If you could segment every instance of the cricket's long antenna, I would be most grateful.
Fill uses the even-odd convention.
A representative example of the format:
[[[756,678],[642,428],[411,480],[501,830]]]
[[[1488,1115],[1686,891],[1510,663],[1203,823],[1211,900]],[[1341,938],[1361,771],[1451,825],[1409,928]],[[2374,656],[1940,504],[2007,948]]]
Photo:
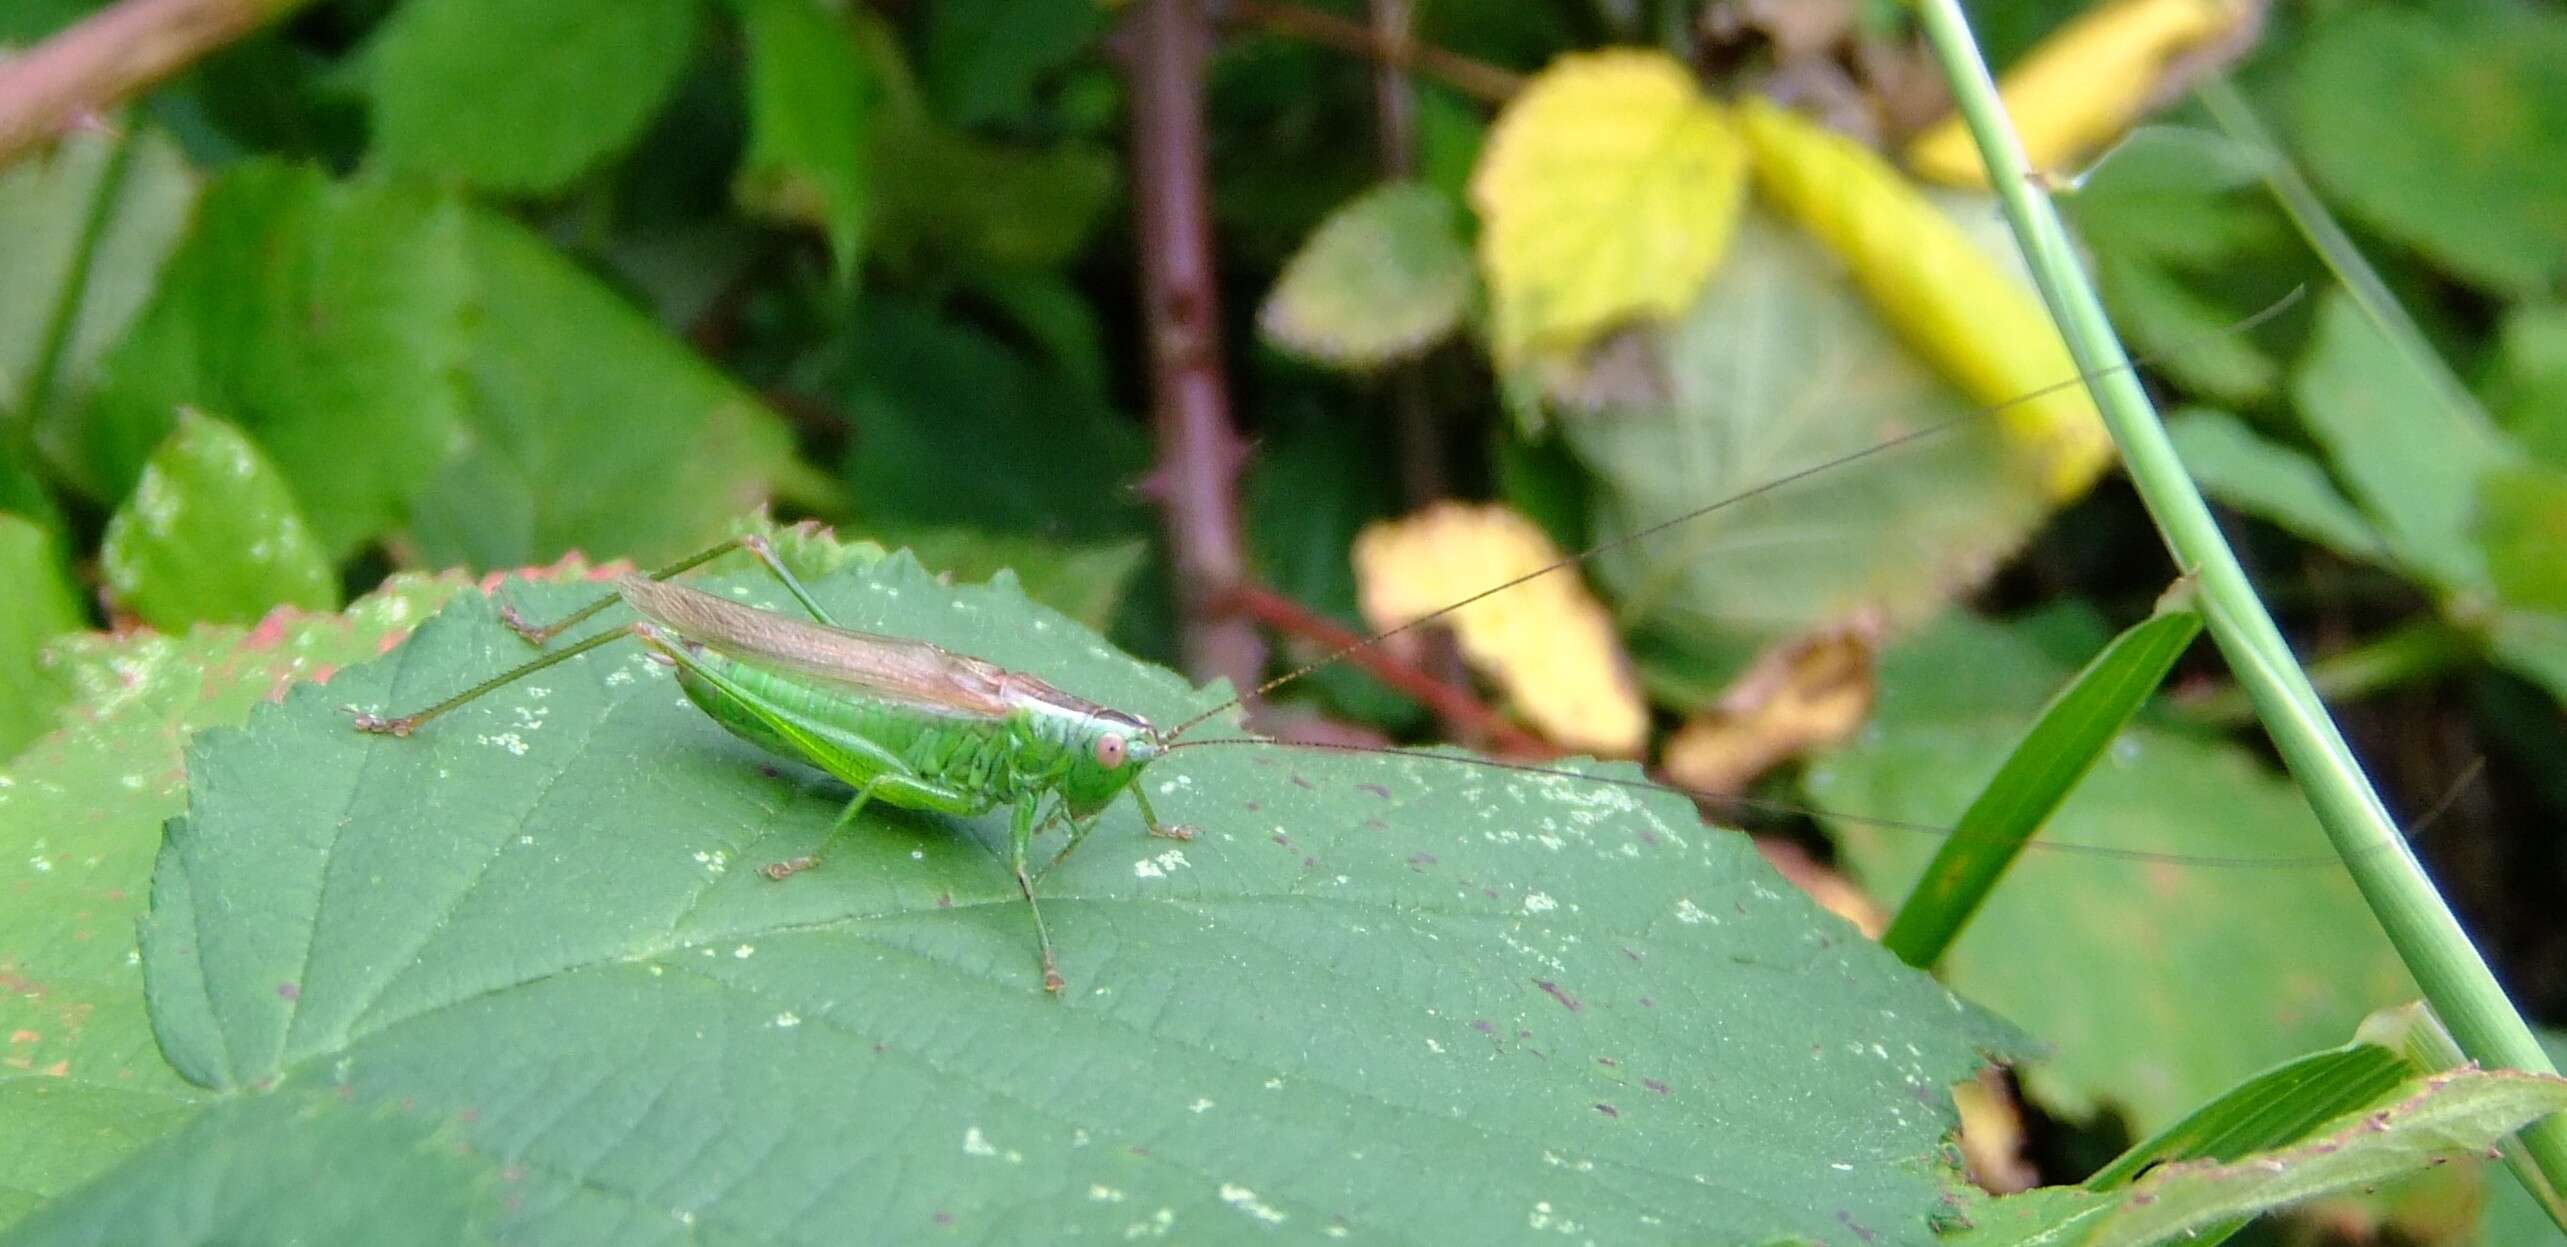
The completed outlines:
[[[1356,653],[1524,583],[1825,472],[1961,427],[2017,406],[2121,372],[2148,366],[2189,349],[2189,342],[2169,350],[2131,359],[2113,367],[2078,374],[1955,418],[1910,431],[1827,461],[1798,469],[1729,496],[1607,540],[1477,592],[1398,625],[1370,635],[1265,682],[1248,691],[1179,723],[1161,738],[1170,745],[1207,720],[1335,664]],[[2283,313],[2307,295],[2306,285],[2297,286],[2266,307],[2230,325],[2201,334],[2195,342],[2247,332]]]
[[[1834,820],[1948,840],[2006,840],[2012,837],[1968,834],[1939,824],[1821,809],[1773,799],[1700,790],[1657,780],[1608,777],[1540,765],[1428,749],[1329,742],[1281,742],[1259,737],[1225,737],[1171,745],[1169,751],[1220,746],[1260,745],[1292,749],[1382,755],[1549,777],[1620,788],[1669,792],[1701,802],[1795,816]],[[2264,857],[2202,855],[2084,843],[2035,839],[2025,845],[2043,851],[2129,862],[2223,868],[2308,869],[2338,865],[2346,859],[2337,854]],[[2484,772],[2485,758],[2474,759],[2430,808],[2414,822],[2403,837],[2381,841],[2360,851],[2368,854],[2418,842]]]

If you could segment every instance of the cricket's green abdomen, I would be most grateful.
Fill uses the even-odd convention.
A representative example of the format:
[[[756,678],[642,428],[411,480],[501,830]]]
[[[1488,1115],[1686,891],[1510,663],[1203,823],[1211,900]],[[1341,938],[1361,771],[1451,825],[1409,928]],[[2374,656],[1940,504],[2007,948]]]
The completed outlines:
[[[888,769],[977,796],[982,809],[1010,803],[1045,789],[1066,768],[1061,746],[1037,734],[1023,712],[996,717],[962,713],[942,713],[907,702],[814,685],[807,680],[772,672],[701,650],[678,673],[681,690],[718,725],[770,753],[813,766],[855,787]]]

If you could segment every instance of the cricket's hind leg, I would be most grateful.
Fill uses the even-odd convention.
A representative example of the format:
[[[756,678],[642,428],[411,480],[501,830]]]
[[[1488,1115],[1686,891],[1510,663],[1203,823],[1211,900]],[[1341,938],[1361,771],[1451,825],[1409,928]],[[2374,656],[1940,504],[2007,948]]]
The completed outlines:
[[[538,672],[629,635],[630,628],[617,628],[591,636],[561,650],[550,652],[421,710],[395,717],[349,709],[355,716],[355,725],[359,731],[405,737],[424,723]]]
[[[502,604],[498,613],[501,621],[527,643],[540,648],[564,632],[593,617],[621,599],[610,592],[549,625],[537,626],[528,622],[513,604]],[[732,538],[649,573],[648,578],[656,581],[669,579],[743,547],[747,538]]]
[[[749,534],[727,540],[647,574],[654,581],[668,580],[739,549],[748,553],[785,586],[788,592],[819,622],[836,627],[836,623],[774,552],[771,542],[761,534]],[[540,648],[568,630],[588,620],[619,600],[616,594],[607,594],[550,624],[539,626],[528,623],[513,605],[502,605],[499,614],[502,622],[528,643]]]

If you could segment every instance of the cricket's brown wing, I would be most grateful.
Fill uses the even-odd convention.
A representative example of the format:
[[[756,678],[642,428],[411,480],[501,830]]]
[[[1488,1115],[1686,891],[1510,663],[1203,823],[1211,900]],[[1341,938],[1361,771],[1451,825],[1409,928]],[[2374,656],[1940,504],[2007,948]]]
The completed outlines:
[[[950,652],[925,642],[840,629],[755,609],[680,585],[626,576],[615,583],[618,593],[641,614],[686,639],[736,659],[758,662],[947,714],[1002,716],[1010,710],[1010,691],[1045,685],[984,661]]]

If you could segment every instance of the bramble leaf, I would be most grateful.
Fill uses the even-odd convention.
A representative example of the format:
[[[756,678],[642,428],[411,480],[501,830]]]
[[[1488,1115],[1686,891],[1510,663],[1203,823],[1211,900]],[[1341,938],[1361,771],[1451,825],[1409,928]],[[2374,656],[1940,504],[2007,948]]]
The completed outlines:
[[[201,626],[178,638],[147,632],[67,638],[58,644],[55,671],[72,695],[62,726],[0,769],[0,858],[12,878],[9,904],[0,907],[0,1033],[12,1038],[0,1055],[0,1224],[77,1185],[178,1124],[204,1097],[161,1059],[146,1019],[134,927],[143,910],[163,822],[183,809],[182,743],[191,730],[244,720],[252,705],[279,696],[294,681],[325,679],[340,666],[373,657],[460,586],[452,579],[401,578],[337,616],[271,615],[257,627]]]
[[[1172,754],[1140,778],[1162,814],[1200,829],[1186,846],[1145,839],[1127,802],[1042,887],[1070,990],[1045,997],[1023,904],[990,849],[1007,813],[959,821],[875,805],[833,836],[844,788],[770,761],[679,703],[669,678],[630,647],[598,650],[397,739],[353,733],[337,703],[412,706],[524,656],[485,598],[465,596],[394,654],[195,742],[188,816],[170,828],[143,942],[161,1044],[219,1103],[189,1146],[249,1158],[289,1125],[247,1110],[265,1096],[326,1092],[358,1111],[392,1107],[451,1136],[463,1162],[493,1178],[493,1234],[568,1243],[702,1236],[833,1242],[858,1223],[886,1237],[1237,1236],[1519,1238],[1527,1225],[1584,1235],[1931,1244],[1949,1085],[2010,1034],[1816,911],[1732,833],[1702,827],[1681,799],[1425,760],[1311,754],[1260,743]],[[819,579],[813,591],[848,626],[928,637],[1166,722],[1214,701],[997,585],[948,588],[900,557]],[[106,1179],[53,1214],[69,1219],[164,1171],[156,1159]],[[538,617],[587,594],[568,587],[510,593]],[[761,576],[706,582],[772,607],[786,600]],[[779,884],[754,866],[815,851],[820,865]],[[254,1166],[211,1179],[208,1206],[260,1179]],[[386,1181],[366,1152],[337,1181]]]

